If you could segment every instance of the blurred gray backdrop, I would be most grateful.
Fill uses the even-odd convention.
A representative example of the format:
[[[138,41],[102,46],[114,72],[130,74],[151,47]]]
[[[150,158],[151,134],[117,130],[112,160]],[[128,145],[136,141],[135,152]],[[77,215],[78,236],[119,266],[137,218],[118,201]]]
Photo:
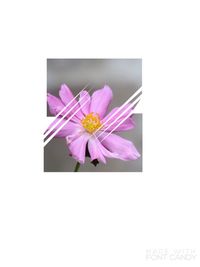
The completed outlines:
[[[136,90],[142,86],[142,59],[47,59],[47,91],[57,97],[61,83],[66,83],[75,95],[87,84],[89,83],[89,88],[94,88],[90,94],[97,89],[102,88],[106,83],[112,88],[113,94],[113,100],[109,108],[108,112],[114,107],[122,105]],[[140,153],[141,157],[134,161],[123,161],[115,159],[107,159],[107,164],[105,165],[101,163],[96,167],[91,164],[89,158],[87,158],[85,164],[80,167],[79,171],[86,172],[138,172],[142,171],[142,118],[142,114],[135,114],[136,127],[132,130],[117,134],[132,141]],[[76,161],[68,155],[69,153],[65,140],[65,139],[54,138],[44,147],[44,172],[69,172],[73,171]],[[52,116],[49,112],[47,107],[47,115]]]

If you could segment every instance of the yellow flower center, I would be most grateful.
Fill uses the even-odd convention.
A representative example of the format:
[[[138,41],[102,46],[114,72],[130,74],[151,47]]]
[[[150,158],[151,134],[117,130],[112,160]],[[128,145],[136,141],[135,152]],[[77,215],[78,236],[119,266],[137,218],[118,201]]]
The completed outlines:
[[[93,133],[96,130],[101,126],[100,118],[98,114],[95,114],[92,112],[88,114],[85,118],[81,120],[81,122],[83,126],[89,133]]]

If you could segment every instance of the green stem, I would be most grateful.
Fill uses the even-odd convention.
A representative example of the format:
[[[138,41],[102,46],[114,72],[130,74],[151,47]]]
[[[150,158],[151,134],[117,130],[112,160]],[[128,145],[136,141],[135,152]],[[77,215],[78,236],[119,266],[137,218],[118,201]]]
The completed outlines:
[[[75,168],[74,167],[74,172],[78,172],[78,171],[80,167],[80,163],[78,162],[77,161]]]

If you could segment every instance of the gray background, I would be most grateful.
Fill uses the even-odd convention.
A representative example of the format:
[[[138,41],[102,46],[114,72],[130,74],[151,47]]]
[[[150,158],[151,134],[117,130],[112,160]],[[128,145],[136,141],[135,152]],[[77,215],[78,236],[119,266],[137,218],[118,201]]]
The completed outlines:
[[[61,84],[66,83],[75,95],[87,84],[89,83],[89,87],[94,89],[90,94],[95,90],[101,88],[107,83],[113,90],[113,100],[109,108],[108,112],[114,107],[122,105],[136,90],[142,86],[142,59],[47,59],[47,91],[54,95],[58,96],[59,89]],[[107,159],[107,164],[105,165],[101,163],[96,167],[91,164],[89,158],[87,158],[85,164],[81,166],[79,171],[88,172],[86,171],[99,172],[116,172],[121,171],[125,172],[130,171],[142,171],[142,118],[142,114],[135,114],[136,125],[135,129],[117,134],[132,141],[140,153],[141,157],[134,161],[123,161],[115,159]],[[73,170],[76,163],[74,159],[69,156],[68,149],[64,139],[54,138],[44,147],[44,172],[74,171]],[[49,111],[47,114],[50,115]]]

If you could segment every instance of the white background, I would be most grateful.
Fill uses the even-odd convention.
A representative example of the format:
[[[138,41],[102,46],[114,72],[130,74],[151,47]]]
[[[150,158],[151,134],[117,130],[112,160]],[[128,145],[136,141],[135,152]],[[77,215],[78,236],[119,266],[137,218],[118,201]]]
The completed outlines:
[[[2,1],[0,9],[1,45],[0,69],[1,83],[1,142],[0,227],[0,266],[57,266],[127,266],[200,266],[199,256],[200,239],[199,224],[199,148],[199,68],[200,64],[199,21],[198,1],[77,1],[58,1]],[[123,57],[138,57],[143,59],[143,136],[144,144],[143,159],[143,173],[115,173],[111,174],[91,173],[43,173],[42,134],[45,126],[46,104],[46,58],[58,58],[73,57]],[[195,260],[146,260],[146,251],[150,249],[194,249],[196,254]]]

